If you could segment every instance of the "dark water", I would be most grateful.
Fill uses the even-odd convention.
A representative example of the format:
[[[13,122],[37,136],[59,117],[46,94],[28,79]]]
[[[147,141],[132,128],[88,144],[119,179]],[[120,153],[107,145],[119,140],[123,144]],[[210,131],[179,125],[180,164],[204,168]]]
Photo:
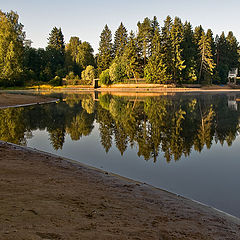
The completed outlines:
[[[58,103],[20,108],[12,108],[0,110],[0,139],[14,143],[28,146],[63,156],[137,180],[186,196],[234,215],[240,217],[240,159],[239,155],[240,151],[239,129],[240,105],[238,101],[240,94],[212,94],[184,95],[180,94],[154,97],[142,97],[138,95],[123,97],[92,93],[94,94],[72,94],[58,95],[62,100]]]

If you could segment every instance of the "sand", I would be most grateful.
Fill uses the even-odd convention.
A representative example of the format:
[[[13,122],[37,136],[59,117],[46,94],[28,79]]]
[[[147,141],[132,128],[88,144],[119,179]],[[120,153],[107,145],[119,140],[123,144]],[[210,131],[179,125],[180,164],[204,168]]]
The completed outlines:
[[[22,95],[20,94],[18,94],[0,93],[0,108],[3,108],[11,106],[17,106],[33,104],[41,104],[47,102],[53,101],[55,100],[44,96]]]
[[[3,240],[74,239],[157,239],[161,240],[170,239],[178,240],[185,239],[211,239],[222,240],[230,239],[235,240],[240,239],[240,219],[233,217],[187,199],[159,189],[99,170],[69,161],[60,157],[11,144],[0,142],[0,239]],[[36,96],[35,102],[41,101]],[[9,101],[4,104],[9,105]]]

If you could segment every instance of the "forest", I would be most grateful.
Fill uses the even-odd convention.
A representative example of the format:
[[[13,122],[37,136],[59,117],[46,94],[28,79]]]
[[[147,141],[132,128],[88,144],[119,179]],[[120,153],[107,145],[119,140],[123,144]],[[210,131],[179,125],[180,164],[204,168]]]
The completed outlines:
[[[67,84],[91,85],[94,78],[99,78],[101,84],[109,85],[115,83],[126,82],[130,79],[143,79],[146,83],[173,84],[180,85],[184,83],[213,84],[226,84],[229,69],[239,68],[239,44],[233,32],[229,31],[227,35],[223,32],[219,35],[214,35],[211,29],[206,30],[200,25],[193,28],[190,22],[182,22],[181,18],[167,16],[161,25],[156,16],[152,19],[147,18],[137,23],[137,30],[129,32],[122,22],[113,35],[107,24],[103,29],[100,36],[98,53],[94,54],[94,50],[89,42],[83,41],[78,36],[72,36],[67,44],[61,28],[54,27],[49,34],[47,48],[31,48],[32,41],[26,38],[23,24],[19,22],[19,15],[13,11],[7,13],[0,11],[0,87],[16,86],[40,84],[62,85],[62,79],[66,80]]]
[[[114,96],[107,94],[99,96],[99,101],[94,101],[92,95],[86,95],[68,94],[61,97],[63,101],[51,104],[17,108],[9,108],[0,110],[0,138],[4,141],[25,145],[37,129],[48,132],[51,145],[55,150],[62,149],[67,135],[71,137],[72,141],[77,141],[86,136],[90,135],[94,127],[98,127],[100,135],[99,140],[107,154],[114,144],[122,156],[129,147],[136,147],[138,156],[142,156],[146,160],[160,161],[163,157],[168,163],[172,160],[178,160],[183,156],[189,156],[193,150],[200,152],[205,148],[210,149],[214,142],[231,146],[237,137],[239,130],[239,122],[240,112],[234,109],[228,107],[229,96],[225,95],[212,95],[174,96],[146,97],[142,99],[138,99]]]

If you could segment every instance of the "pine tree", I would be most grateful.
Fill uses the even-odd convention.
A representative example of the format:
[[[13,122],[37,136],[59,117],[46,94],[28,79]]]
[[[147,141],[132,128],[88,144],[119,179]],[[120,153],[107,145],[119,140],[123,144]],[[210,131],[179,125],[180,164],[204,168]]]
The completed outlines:
[[[100,37],[99,47],[99,51],[97,60],[98,68],[98,74],[100,75],[102,71],[103,71],[109,68],[113,59],[113,51],[112,36],[111,32],[107,25],[105,25]]]
[[[162,40],[162,50],[164,61],[166,65],[167,69],[166,71],[170,81],[173,79],[173,53],[171,36],[172,22],[172,20],[170,16],[167,16],[167,17],[164,22],[164,26],[162,28],[162,32],[161,36]]]
[[[143,60],[143,61],[144,67],[147,62],[147,58],[150,54],[150,49],[152,38],[152,34],[151,21],[149,18],[145,18],[143,22],[138,22],[137,27],[138,25],[138,30],[137,39],[140,50],[141,57]]]
[[[182,50],[183,36],[183,26],[181,21],[180,18],[176,17],[174,20],[174,24],[172,26],[170,33],[171,40],[172,46],[172,53],[173,59],[172,57],[173,65],[173,78],[174,82],[181,82],[182,80],[182,71],[186,66],[183,59],[182,54],[183,48]]]
[[[121,23],[116,32],[115,31],[114,42],[114,55],[115,57],[119,57],[123,55],[125,48],[127,44],[128,34],[127,35],[127,30],[123,24],[122,21]]]
[[[230,31],[227,36],[226,39],[226,40],[228,44],[228,61],[229,67],[230,69],[239,67],[239,52],[238,54],[239,47],[239,43],[237,41],[236,37],[234,36],[232,31]]]
[[[149,53],[150,57],[152,55],[153,47],[153,39],[155,35],[155,34],[157,31],[159,35],[160,31],[159,23],[156,16],[154,16],[152,21],[151,22],[151,36],[152,34],[151,38],[150,49],[150,55]]]
[[[126,70],[128,77],[128,78],[132,78],[133,76],[136,80],[139,76],[141,71],[141,63],[138,46],[137,43],[137,39],[136,39],[134,34],[133,31],[131,31],[129,37],[128,43],[125,50],[124,54],[124,58],[125,58],[127,63],[126,66]]]
[[[195,59],[197,66],[196,68],[197,76],[199,76],[199,72],[201,64],[200,52],[199,43],[204,32],[204,31],[201,25],[196,27],[195,26],[194,33],[194,42],[196,46],[196,51],[197,51],[196,55],[196,59]]]
[[[64,71],[64,74],[60,74],[62,75],[65,75],[65,72],[63,69],[64,67],[65,50],[64,37],[62,33],[61,28],[57,29],[59,28],[54,27],[49,35],[48,41],[48,45],[46,49],[46,52],[48,60],[48,67],[51,73],[50,75],[49,73],[49,77],[54,77],[54,76],[59,74],[58,72],[60,71],[60,72]]]
[[[183,50],[182,55],[185,62],[186,67],[187,68],[183,69],[183,75],[184,81],[189,82],[193,82],[197,80],[197,74],[196,70],[197,64],[196,66],[197,52],[197,47],[194,41],[194,36],[191,24],[189,22],[185,22],[184,27],[183,39],[182,46]]]
[[[167,83],[168,79],[167,70],[166,64],[165,64],[161,46],[161,39],[160,35],[158,31],[155,31],[155,34],[152,43],[152,54],[149,59],[148,63],[145,68],[144,70],[145,78],[149,83]]]
[[[213,71],[215,67],[215,64],[213,58],[211,44],[212,46],[212,38],[203,33],[201,39],[199,43],[199,47],[201,59],[201,62],[199,74],[199,80],[208,84],[212,82],[211,77],[213,75]]]
[[[49,35],[48,41],[48,45],[47,48],[52,49],[54,49],[60,52],[62,56],[63,55],[64,55],[65,46],[64,41],[64,37],[62,33],[61,28],[54,27]]]

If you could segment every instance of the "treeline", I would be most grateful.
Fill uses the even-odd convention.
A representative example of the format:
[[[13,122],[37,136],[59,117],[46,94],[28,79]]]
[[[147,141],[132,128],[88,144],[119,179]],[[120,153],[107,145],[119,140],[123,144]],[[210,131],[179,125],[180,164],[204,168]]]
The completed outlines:
[[[65,44],[63,34],[61,28],[54,27],[49,35],[47,47],[45,49],[41,48],[37,49],[31,47],[31,40],[26,40],[23,25],[19,22],[19,18],[18,14],[12,11],[9,13],[0,12],[0,86],[15,86],[17,85],[42,83],[47,82],[53,85],[61,85],[63,77],[69,79],[78,81],[81,77],[84,84],[89,84],[95,77],[96,62],[93,53],[94,51],[90,43],[83,41],[83,42],[77,37],[71,37],[70,42]]]
[[[190,22],[182,23],[181,19],[177,17],[173,20],[169,15],[165,20],[161,28],[156,17],[151,20],[147,18],[137,24],[137,31],[136,35],[132,30],[128,36],[127,30],[122,23],[115,33],[113,43],[111,32],[107,25],[102,32],[97,59],[98,73],[102,82],[108,84],[112,82],[120,82],[128,78],[145,78],[148,83],[173,83],[177,84],[188,83],[198,83],[202,84],[221,83],[226,83],[229,69],[239,67],[239,45],[236,38],[231,31],[225,36],[224,32],[219,36],[214,37],[211,28],[205,31],[201,25],[193,28]]]
[[[95,56],[92,46],[88,42],[82,41],[77,37],[71,37],[69,43],[65,44],[64,37],[61,28],[54,27],[49,35],[47,48],[36,49],[31,47],[31,40],[27,40],[17,13],[13,12],[8,13],[0,12],[0,86],[11,86],[35,83],[49,82],[54,85],[60,85],[63,77],[75,84],[91,84],[94,78],[100,77],[100,83],[107,84],[121,82],[131,78],[135,79],[143,78],[149,83],[172,83],[179,84],[186,83],[215,84],[226,83],[229,69],[239,67],[239,45],[235,36],[230,31],[226,37],[224,33],[215,37],[209,28],[206,32],[200,25],[194,29],[189,22],[182,23],[181,19],[175,16],[175,20],[168,16],[161,27],[156,17],[151,20],[147,18],[137,24],[137,32],[128,32],[125,26],[121,23],[113,37],[111,31],[106,24],[101,34],[98,52]]]

